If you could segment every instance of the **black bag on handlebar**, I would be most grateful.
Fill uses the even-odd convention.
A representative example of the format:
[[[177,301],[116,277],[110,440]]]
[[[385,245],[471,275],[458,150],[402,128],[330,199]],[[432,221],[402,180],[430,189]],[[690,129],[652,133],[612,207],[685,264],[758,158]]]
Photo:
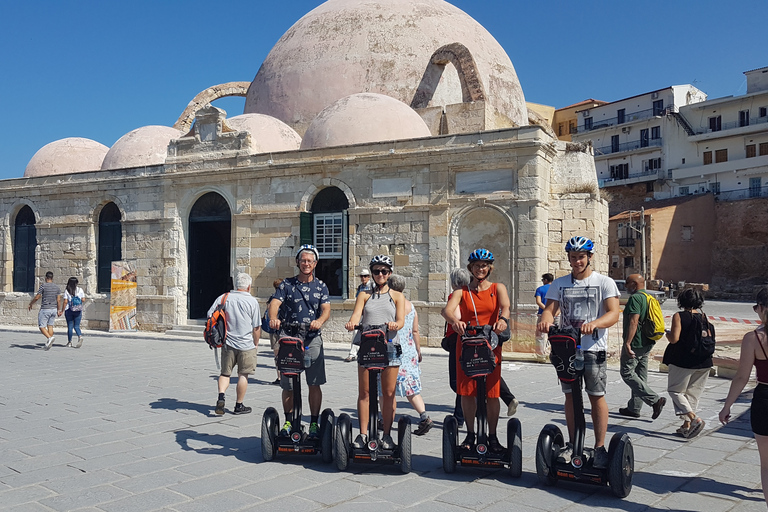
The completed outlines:
[[[576,351],[576,346],[580,344],[581,334],[574,328],[569,326],[559,329],[553,326],[550,330],[548,338],[551,346],[550,360],[557,372],[558,377],[562,382],[569,383],[573,382],[576,377],[576,372],[573,364]]]
[[[299,337],[283,335],[278,342],[279,344],[278,353],[275,359],[277,369],[283,374],[288,376],[297,375],[304,371],[304,347],[303,340]]]
[[[485,376],[491,374],[494,370],[496,366],[496,359],[490,341],[491,333],[491,326],[483,326],[483,328],[467,326],[466,332],[461,338],[460,364],[466,376],[471,377]]]
[[[368,369],[381,369],[386,368],[389,364],[386,333],[384,329],[378,328],[374,328],[360,332],[359,365]]]

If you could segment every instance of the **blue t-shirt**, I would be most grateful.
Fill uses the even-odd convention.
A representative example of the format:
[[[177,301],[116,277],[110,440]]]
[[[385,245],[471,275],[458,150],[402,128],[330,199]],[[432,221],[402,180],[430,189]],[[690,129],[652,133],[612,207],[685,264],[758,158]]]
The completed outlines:
[[[544,285],[537,288],[535,292],[535,297],[540,297],[543,304],[546,305],[547,301],[546,299],[546,295],[551,283]],[[543,310],[542,308],[539,308],[537,314],[542,314]]]
[[[297,277],[292,277],[283,280],[272,297],[282,302],[281,309],[284,315],[283,322],[292,323],[309,324],[321,316],[321,304],[330,303],[328,289],[324,282],[316,278],[309,282],[305,283],[300,282]],[[304,342],[308,342],[321,332],[317,331],[308,331]]]

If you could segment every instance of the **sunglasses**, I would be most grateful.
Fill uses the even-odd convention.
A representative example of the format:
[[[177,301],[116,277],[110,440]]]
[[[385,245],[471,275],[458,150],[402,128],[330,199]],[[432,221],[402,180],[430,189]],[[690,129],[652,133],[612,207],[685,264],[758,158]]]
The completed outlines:
[[[374,275],[387,275],[391,273],[391,271],[386,269],[374,269],[370,272]]]
[[[753,310],[756,312],[757,312],[758,308],[762,307],[766,307],[765,306],[761,304],[757,304],[753,306]]]

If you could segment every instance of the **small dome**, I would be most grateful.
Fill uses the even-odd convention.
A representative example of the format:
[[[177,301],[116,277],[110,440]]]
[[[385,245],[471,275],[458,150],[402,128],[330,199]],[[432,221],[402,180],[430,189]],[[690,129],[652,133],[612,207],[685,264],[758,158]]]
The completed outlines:
[[[116,141],[105,157],[101,166],[101,170],[130,168],[163,164],[167,156],[167,146],[172,139],[180,138],[184,135],[181,131],[165,126],[146,126],[134,130],[126,134]]]
[[[388,96],[372,93],[359,93],[342,98],[320,112],[310,124],[301,143],[301,149],[306,149],[426,137],[431,137],[430,130],[420,116],[406,104]]]
[[[238,131],[246,131],[251,134],[253,149],[252,154],[298,150],[301,144],[301,138],[296,131],[283,122],[273,117],[261,114],[243,114],[226,119],[226,123],[229,127]]]
[[[91,139],[74,137],[59,140],[49,143],[38,150],[29,162],[24,173],[25,178],[53,175],[60,175],[99,170],[109,148]]]

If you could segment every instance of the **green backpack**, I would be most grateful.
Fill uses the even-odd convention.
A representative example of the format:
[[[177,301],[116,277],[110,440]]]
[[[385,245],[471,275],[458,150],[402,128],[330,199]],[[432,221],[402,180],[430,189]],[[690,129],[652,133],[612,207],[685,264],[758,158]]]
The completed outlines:
[[[647,314],[641,325],[641,331],[643,338],[654,342],[660,339],[665,333],[665,326],[663,314],[658,300],[654,297],[644,292],[640,292],[647,297],[648,305],[648,309]]]

